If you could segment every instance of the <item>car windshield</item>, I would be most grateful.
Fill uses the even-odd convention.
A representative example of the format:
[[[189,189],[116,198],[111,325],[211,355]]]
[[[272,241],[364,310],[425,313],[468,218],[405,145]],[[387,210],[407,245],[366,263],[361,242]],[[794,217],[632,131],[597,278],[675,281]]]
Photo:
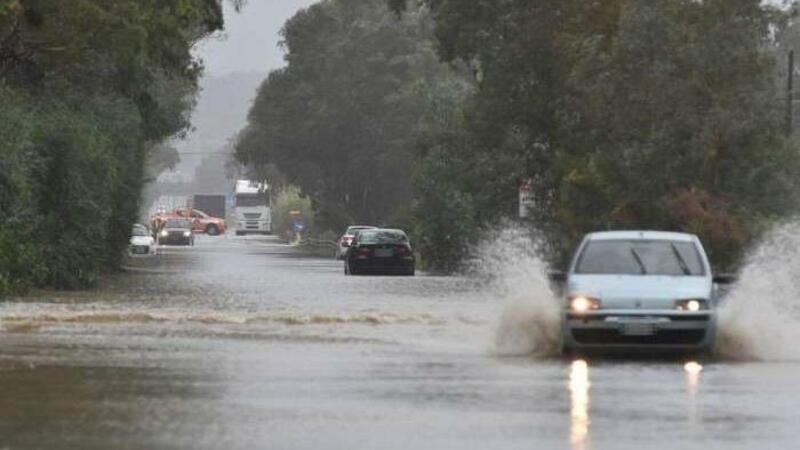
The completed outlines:
[[[606,274],[700,276],[704,275],[705,271],[700,254],[694,243],[685,241],[651,240],[607,240],[603,241],[590,241],[585,247],[577,263],[575,272],[581,274]]]
[[[189,220],[181,219],[168,219],[166,222],[166,228],[191,228],[191,223]]]
[[[368,230],[366,231],[361,231],[357,237],[359,243],[366,244],[396,244],[408,242],[407,236],[403,232],[387,230]]]
[[[149,236],[149,233],[147,229],[143,227],[137,226],[132,229],[132,236]]]

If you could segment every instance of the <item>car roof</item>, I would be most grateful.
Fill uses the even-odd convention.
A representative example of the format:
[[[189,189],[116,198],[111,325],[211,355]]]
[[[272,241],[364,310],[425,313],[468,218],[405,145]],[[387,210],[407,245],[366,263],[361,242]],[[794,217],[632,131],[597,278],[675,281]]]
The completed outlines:
[[[689,242],[697,240],[696,235],[687,233],[661,231],[639,230],[630,230],[628,231],[611,231],[595,232],[587,234],[586,239],[591,241],[602,240],[656,240],[685,241]]]

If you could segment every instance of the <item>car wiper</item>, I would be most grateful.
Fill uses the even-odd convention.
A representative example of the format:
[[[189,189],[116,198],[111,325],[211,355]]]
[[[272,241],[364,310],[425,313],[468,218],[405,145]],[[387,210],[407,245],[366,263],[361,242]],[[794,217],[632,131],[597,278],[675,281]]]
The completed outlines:
[[[641,269],[641,274],[646,276],[647,272],[646,267],[643,262],[643,261],[638,253],[635,248],[631,247],[630,250]]]
[[[691,271],[674,243],[669,243],[675,256],[684,275],[691,275]]]

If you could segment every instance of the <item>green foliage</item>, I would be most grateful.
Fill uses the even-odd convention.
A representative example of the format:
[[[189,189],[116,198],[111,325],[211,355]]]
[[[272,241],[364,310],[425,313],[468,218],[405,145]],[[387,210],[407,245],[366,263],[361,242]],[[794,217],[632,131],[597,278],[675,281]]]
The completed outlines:
[[[419,162],[415,178],[417,187],[418,201],[415,205],[416,225],[414,229],[413,239],[416,247],[422,254],[425,267],[433,270],[447,272],[455,270],[469,252],[469,246],[477,232],[477,227],[475,206],[477,202],[471,195],[461,190],[454,181],[454,168],[441,152],[435,150]]]
[[[128,234],[138,212],[141,190],[146,179],[145,158],[154,143],[179,133],[188,126],[187,111],[192,106],[201,67],[190,53],[196,41],[222,26],[222,10],[218,0],[78,0],[67,2],[51,0],[0,1],[0,220],[0,295],[35,285],[75,289],[93,284],[100,273],[118,265],[128,241]]]
[[[334,0],[313,5],[288,21],[283,32],[288,67],[271,73],[262,86],[249,116],[249,124],[237,146],[237,156],[243,163],[261,167],[273,164],[312,199],[322,229],[340,229],[352,223],[384,224],[396,218],[398,209],[408,209],[413,193],[411,181],[417,144],[424,133],[426,109],[425,95],[441,80],[454,76],[447,67],[439,64],[428,36],[428,22],[423,14],[409,15],[400,20],[390,12],[382,0]]]
[[[283,188],[276,197],[273,202],[272,215],[274,233],[279,236],[289,236],[293,234],[293,218],[290,212],[294,210],[299,211],[307,229],[314,227],[314,213],[310,199],[302,195],[300,189],[295,186],[290,185]]]
[[[704,240],[716,265],[732,267],[767,223],[797,212],[800,159],[796,142],[784,136],[783,94],[778,90],[774,35],[790,42],[793,22],[772,8],[750,0],[680,0],[653,2],[649,0],[500,2],[464,0],[421,0],[432,11],[439,54],[444,61],[464,60],[474,71],[479,89],[464,103],[465,119],[456,132],[448,131],[425,145],[440,152],[453,170],[431,172],[425,159],[421,161],[424,175],[445,178],[446,190],[423,190],[418,201],[424,210],[421,221],[434,213],[451,188],[474,210],[478,225],[469,227],[475,238],[479,229],[514,214],[516,182],[531,178],[536,207],[530,224],[547,235],[550,260],[561,263],[583,233],[596,230],[623,228],[652,228],[695,232]],[[406,2],[388,0],[398,12],[407,8]],[[457,143],[447,143],[455,134]]]

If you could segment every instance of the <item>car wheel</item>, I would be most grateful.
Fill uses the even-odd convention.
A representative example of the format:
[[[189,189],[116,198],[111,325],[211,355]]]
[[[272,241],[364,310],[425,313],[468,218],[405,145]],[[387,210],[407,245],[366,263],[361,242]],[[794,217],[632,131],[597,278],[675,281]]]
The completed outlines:
[[[219,234],[219,230],[217,226],[214,224],[209,224],[206,228],[206,233],[210,236],[215,236]]]

